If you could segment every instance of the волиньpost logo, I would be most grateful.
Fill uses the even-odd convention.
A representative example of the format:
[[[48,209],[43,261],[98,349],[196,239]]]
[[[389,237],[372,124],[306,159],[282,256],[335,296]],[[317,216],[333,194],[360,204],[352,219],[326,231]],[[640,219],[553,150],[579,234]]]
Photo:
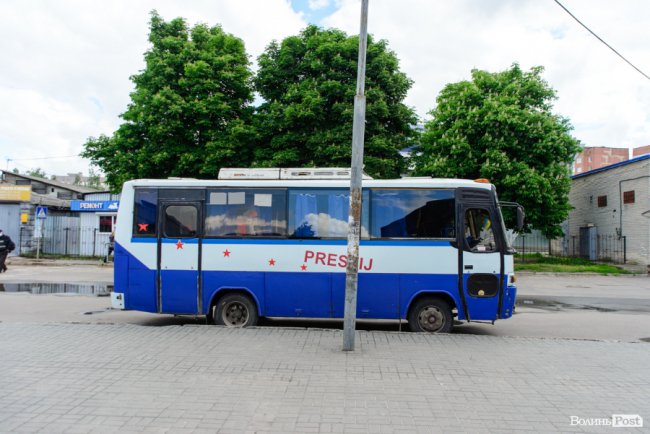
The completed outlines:
[[[609,426],[615,428],[639,428],[643,427],[643,418],[637,414],[614,414],[609,418],[585,418],[577,416],[570,416],[570,426]]]

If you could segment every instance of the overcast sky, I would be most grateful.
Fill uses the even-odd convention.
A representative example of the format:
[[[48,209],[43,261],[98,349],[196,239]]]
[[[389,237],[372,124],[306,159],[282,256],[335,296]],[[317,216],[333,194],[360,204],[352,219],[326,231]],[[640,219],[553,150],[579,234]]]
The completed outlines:
[[[155,8],[166,21],[181,16],[191,23],[221,24],[224,30],[243,39],[255,68],[256,59],[270,41],[296,34],[309,23],[341,29],[351,34],[359,31],[360,0],[157,0],[28,0],[22,1],[0,0],[0,168],[25,170],[40,167],[50,175],[80,171],[87,173],[90,162],[76,157],[87,137],[112,133],[120,123],[119,114],[125,111],[133,88],[129,77],[144,68],[143,54],[147,49],[149,12]],[[468,79],[473,68],[500,72],[516,61],[525,69],[538,65],[546,67],[544,77],[559,94],[553,111],[572,120],[574,136],[586,146],[632,147],[650,145],[650,81],[629,66],[569,17],[553,0],[370,0],[369,33],[387,41],[400,60],[402,70],[415,82],[406,100],[425,121],[441,88],[448,83]],[[590,28],[643,71],[650,76],[650,0],[562,0],[563,4]]]

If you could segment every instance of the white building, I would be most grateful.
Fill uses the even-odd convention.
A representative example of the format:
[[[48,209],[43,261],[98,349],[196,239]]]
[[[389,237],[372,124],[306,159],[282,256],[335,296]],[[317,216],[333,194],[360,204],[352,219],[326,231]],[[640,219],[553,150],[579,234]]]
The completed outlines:
[[[573,176],[569,198],[570,204],[575,208],[569,213],[567,237],[575,239],[583,238],[588,233],[611,237],[612,240],[620,240],[622,247],[624,239],[627,261],[650,265],[650,154],[642,156]]]

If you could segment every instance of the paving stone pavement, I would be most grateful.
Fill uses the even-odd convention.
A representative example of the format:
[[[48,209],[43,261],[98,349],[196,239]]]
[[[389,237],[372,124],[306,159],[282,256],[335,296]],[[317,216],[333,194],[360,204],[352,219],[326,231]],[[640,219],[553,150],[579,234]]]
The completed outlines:
[[[570,417],[605,418],[617,413],[642,415],[646,430],[650,421],[650,345],[642,343],[457,335],[432,335],[378,331],[356,332],[357,351],[341,352],[342,332],[338,330],[278,328],[229,329],[213,326],[147,327],[132,325],[38,324],[0,323],[0,432],[94,433],[113,432],[227,433],[248,432],[393,433],[480,432],[610,432],[612,427],[570,427]]]

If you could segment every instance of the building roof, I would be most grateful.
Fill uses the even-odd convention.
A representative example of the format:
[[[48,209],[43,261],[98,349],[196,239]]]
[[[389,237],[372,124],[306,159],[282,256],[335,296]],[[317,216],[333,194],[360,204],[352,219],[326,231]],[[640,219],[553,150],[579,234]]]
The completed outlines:
[[[54,180],[50,180],[45,178],[36,177],[4,170],[0,170],[4,173],[14,176],[37,182],[56,187],[69,190],[74,192],[81,193],[87,193],[98,192],[97,189],[76,185],[59,182]]]
[[[38,193],[32,192],[30,202],[35,205],[40,205],[68,209],[70,209],[70,200],[61,199],[52,197],[47,195],[43,195]]]
[[[613,164],[595,169],[579,174],[571,176],[571,179],[575,179],[584,177],[612,169],[622,166],[635,163],[644,160],[650,159],[650,154],[646,154],[638,157]]]

